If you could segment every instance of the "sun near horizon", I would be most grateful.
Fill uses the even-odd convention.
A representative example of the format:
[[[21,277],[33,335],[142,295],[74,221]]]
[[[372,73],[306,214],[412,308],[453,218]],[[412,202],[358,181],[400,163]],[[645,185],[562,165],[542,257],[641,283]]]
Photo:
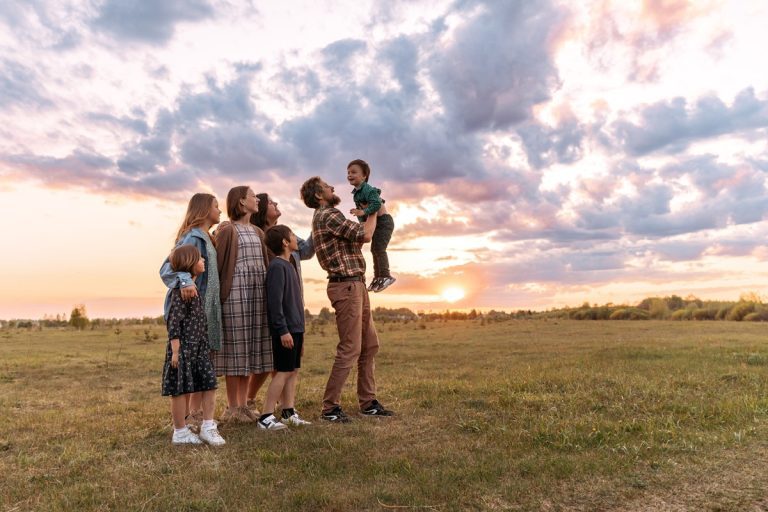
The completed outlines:
[[[458,286],[449,286],[443,290],[441,295],[442,299],[449,303],[454,303],[464,298],[465,297],[465,293],[464,289]]]

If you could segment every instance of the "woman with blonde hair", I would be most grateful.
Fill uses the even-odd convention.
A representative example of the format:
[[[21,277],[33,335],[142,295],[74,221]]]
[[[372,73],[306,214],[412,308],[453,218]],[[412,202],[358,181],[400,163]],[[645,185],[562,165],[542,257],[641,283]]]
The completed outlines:
[[[165,299],[164,314],[167,321],[170,307],[172,290],[179,288],[182,299],[188,301],[199,295],[202,300],[207,322],[208,348],[213,352],[220,350],[222,335],[222,326],[219,284],[219,275],[217,265],[217,252],[209,233],[212,227],[219,223],[221,214],[216,196],[206,193],[196,193],[190,199],[184,219],[176,235],[175,246],[191,245],[196,247],[205,260],[205,270],[194,279],[190,272],[182,271],[174,271],[167,257],[160,269],[160,277],[169,289]],[[198,393],[191,393],[187,404],[188,420],[195,427],[202,419],[202,395]]]

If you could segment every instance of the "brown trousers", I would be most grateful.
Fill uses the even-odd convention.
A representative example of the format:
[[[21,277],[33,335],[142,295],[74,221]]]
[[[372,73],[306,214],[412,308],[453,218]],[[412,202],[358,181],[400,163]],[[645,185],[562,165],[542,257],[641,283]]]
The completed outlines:
[[[328,412],[340,404],[342,389],[355,362],[357,362],[357,392],[360,409],[369,406],[376,397],[376,386],[374,373],[375,363],[374,359],[379,347],[379,341],[372,317],[368,293],[364,282],[360,281],[328,283],[327,294],[335,313],[339,340],[333,366],[326,387],[323,400],[323,413]]]

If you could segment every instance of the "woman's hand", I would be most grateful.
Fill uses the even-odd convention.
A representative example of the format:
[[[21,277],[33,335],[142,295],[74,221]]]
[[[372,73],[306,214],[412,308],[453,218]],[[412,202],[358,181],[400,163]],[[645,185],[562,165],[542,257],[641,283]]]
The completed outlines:
[[[357,217],[363,216],[365,214],[364,210],[360,209],[351,209],[349,213]]]

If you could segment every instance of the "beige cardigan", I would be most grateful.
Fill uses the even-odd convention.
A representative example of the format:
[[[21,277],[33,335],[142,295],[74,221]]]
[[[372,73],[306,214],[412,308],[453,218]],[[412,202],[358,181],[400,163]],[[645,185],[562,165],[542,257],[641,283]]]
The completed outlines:
[[[217,254],[217,264],[219,273],[220,285],[220,299],[222,303],[228,298],[231,290],[234,272],[238,254],[238,237],[236,229],[232,223],[225,221],[219,225],[218,229],[214,232],[214,238]],[[255,229],[261,243],[264,267],[266,271],[269,260],[264,238],[264,232],[258,227],[252,224],[250,225]]]

